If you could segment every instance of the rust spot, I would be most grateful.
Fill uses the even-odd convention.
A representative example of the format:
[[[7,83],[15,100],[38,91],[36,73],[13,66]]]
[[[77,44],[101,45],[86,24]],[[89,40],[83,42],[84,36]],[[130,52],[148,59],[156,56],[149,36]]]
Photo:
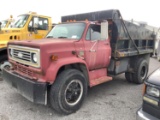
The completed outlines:
[[[106,76],[102,77],[97,79],[91,80],[90,85],[92,87],[99,84],[113,80],[112,79],[112,77]]]

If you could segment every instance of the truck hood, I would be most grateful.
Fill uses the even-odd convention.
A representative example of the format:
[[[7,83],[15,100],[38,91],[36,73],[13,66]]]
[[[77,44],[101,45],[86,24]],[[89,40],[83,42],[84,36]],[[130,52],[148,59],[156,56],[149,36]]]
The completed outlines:
[[[160,87],[160,68],[159,68],[153,72],[148,78],[146,81],[147,82],[155,85],[159,85]]]
[[[14,45],[12,44],[16,45],[30,47],[39,48],[48,47],[48,48],[53,46],[54,44],[54,46],[62,44],[63,44],[65,47],[68,42],[69,44],[75,42],[75,40],[67,39],[58,39],[44,38],[46,39],[36,40],[31,40],[17,41],[12,41],[7,44],[11,44]]]
[[[51,63],[51,60],[50,59],[52,55],[54,55],[58,56],[58,59],[62,59],[62,58],[64,59],[69,57],[76,56],[72,54],[72,51],[75,51],[75,46],[74,42],[76,42],[75,40],[69,39],[57,39],[47,38],[45,39],[38,40],[30,41],[32,40],[18,41],[13,41],[8,43],[8,45],[15,45],[27,47],[40,49],[40,56],[41,56],[40,58],[42,71],[46,72],[46,71],[48,67]]]

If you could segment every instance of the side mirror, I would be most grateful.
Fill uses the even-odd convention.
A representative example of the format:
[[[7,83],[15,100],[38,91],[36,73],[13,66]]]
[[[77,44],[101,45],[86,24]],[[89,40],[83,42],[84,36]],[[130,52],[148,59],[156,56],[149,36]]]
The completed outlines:
[[[101,23],[101,40],[105,40],[108,39],[108,22],[106,21],[102,22]]]

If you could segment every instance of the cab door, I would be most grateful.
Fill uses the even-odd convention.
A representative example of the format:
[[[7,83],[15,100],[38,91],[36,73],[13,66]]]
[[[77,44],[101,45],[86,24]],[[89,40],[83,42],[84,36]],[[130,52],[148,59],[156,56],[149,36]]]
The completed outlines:
[[[107,67],[110,61],[111,53],[110,43],[108,39],[103,39],[102,41],[101,36],[101,25],[91,24],[89,27],[86,35],[86,39],[84,43],[85,45],[85,59],[89,67],[89,70],[97,69],[105,67]],[[107,32],[106,34],[108,34]]]
[[[28,28],[29,34],[28,35],[29,39],[38,39],[36,40],[44,38],[47,34],[49,31],[49,22],[47,18],[39,17],[34,16],[29,23]]]

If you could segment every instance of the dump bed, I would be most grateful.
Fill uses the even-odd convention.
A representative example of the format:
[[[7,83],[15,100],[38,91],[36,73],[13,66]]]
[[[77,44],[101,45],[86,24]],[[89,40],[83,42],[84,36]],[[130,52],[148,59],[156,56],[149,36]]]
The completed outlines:
[[[152,53],[154,48],[154,42],[155,36],[154,31],[146,29],[145,26],[147,25],[143,24],[135,23],[131,21],[127,21],[123,20],[119,10],[103,10],[105,11],[89,12],[91,13],[78,14],[74,15],[62,16],[61,20],[62,22],[66,22],[71,20],[82,21],[88,19],[86,20],[93,21],[98,21],[107,20],[109,23],[109,33],[106,34],[109,34],[111,40],[112,56],[114,58],[118,58],[123,57],[132,56],[140,54]]]

